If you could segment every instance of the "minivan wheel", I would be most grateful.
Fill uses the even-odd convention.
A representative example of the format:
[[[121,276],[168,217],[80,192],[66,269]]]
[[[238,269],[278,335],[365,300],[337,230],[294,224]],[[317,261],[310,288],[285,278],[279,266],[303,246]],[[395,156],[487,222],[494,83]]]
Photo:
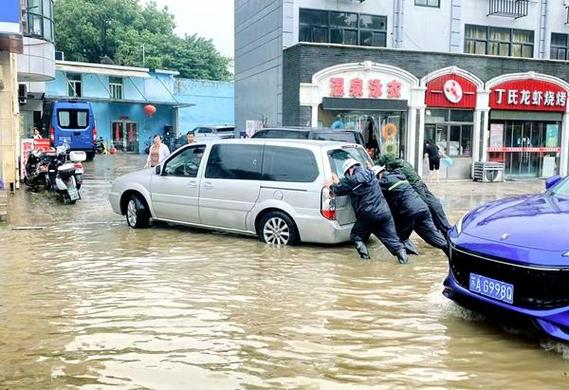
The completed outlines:
[[[259,236],[262,241],[268,244],[280,246],[293,245],[297,242],[298,236],[294,223],[288,215],[282,212],[274,211],[275,212],[270,212],[264,215],[259,224]]]
[[[149,224],[150,214],[144,203],[141,201],[139,197],[135,195],[131,195],[127,203],[126,218],[128,225],[132,228],[146,228]]]

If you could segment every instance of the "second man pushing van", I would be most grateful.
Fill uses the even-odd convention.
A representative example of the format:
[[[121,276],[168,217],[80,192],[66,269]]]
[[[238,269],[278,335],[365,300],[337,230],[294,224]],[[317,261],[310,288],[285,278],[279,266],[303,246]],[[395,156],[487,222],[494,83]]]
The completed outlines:
[[[343,165],[344,178],[333,175],[331,180],[327,180],[325,184],[336,196],[349,195],[357,220],[351,231],[351,239],[361,257],[369,260],[369,253],[365,241],[373,233],[402,264],[407,263],[408,259],[405,248],[397,234],[394,221],[388,205],[381,192],[377,179],[372,171],[361,166],[357,160],[349,158]]]

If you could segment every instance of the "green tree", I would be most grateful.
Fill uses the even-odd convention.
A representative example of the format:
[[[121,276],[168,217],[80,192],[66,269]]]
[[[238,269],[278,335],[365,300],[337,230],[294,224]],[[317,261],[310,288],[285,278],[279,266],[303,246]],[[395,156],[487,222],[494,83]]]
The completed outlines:
[[[182,38],[175,35],[174,31],[175,25],[173,16],[167,8],[159,9],[153,0],[142,6],[138,0],[56,0],[54,7],[56,48],[64,52],[67,60],[99,63],[103,58],[112,60],[116,64],[132,66],[143,66],[153,68],[165,68],[179,71],[182,77],[215,80],[225,80],[231,77],[228,67],[230,59],[221,55],[210,40],[194,36]]]

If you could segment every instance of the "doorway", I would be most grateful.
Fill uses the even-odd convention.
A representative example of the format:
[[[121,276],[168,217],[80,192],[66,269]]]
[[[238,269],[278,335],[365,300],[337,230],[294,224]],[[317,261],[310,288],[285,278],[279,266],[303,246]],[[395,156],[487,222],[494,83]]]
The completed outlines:
[[[112,122],[112,141],[115,148],[120,151],[131,153],[139,153],[139,141],[138,126],[136,122],[123,120],[125,121],[116,121]]]
[[[425,124],[425,139],[434,142],[438,147],[441,152],[450,157],[470,157],[472,154],[472,140],[473,124]]]

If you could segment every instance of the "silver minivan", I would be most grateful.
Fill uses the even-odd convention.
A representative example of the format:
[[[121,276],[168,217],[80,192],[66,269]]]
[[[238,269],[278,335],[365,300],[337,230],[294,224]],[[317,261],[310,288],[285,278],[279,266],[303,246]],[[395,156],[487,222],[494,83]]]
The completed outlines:
[[[258,236],[264,242],[277,245],[287,245],[299,242],[324,243],[338,243],[347,241],[355,218],[348,196],[335,198],[322,184],[334,173],[341,175],[343,162],[349,158],[354,158],[365,165],[371,159],[360,145],[323,141],[295,140],[229,139],[210,141],[188,145],[177,150],[157,167],[138,171],[119,177],[114,181],[109,198],[114,212],[126,216],[127,224],[133,228],[143,228],[149,225],[150,219],[191,226]]]

